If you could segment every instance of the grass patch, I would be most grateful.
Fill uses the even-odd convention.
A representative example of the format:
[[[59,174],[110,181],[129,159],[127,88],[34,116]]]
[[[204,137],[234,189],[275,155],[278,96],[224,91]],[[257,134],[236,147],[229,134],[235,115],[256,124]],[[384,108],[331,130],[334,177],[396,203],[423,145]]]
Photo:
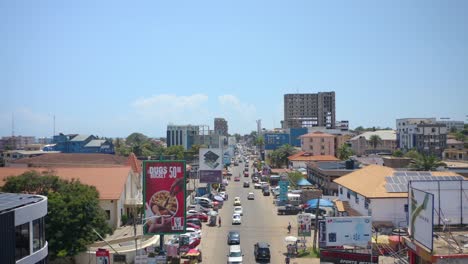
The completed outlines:
[[[309,247],[305,250],[299,250],[297,256],[299,258],[319,258],[319,251],[317,250],[313,250],[313,248],[311,247]]]

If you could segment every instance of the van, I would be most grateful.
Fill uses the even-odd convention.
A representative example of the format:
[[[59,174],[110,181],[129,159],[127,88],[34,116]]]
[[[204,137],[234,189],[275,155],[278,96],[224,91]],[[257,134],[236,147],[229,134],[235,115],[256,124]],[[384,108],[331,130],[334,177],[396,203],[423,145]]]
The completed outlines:
[[[289,204],[294,205],[299,205],[303,202],[301,200],[301,196],[300,194],[288,193],[287,196]]]

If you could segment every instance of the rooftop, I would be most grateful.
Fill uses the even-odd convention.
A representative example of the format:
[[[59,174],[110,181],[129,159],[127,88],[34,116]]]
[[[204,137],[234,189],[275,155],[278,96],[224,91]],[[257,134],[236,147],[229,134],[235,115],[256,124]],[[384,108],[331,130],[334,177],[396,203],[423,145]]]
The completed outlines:
[[[112,200],[119,199],[122,193],[131,168],[127,166],[123,167],[89,168],[76,167],[56,168],[53,169],[52,173],[62,179],[67,180],[78,179],[81,183],[96,187],[99,192],[99,196],[101,200]],[[50,171],[50,169],[44,168],[26,168],[0,167],[0,187],[4,185],[6,178],[10,176],[17,176],[29,171],[34,170],[39,172]]]
[[[335,136],[333,135],[318,131],[310,133],[300,136],[299,138],[320,138],[325,137],[334,138]]]
[[[396,131],[392,130],[379,130],[375,131],[368,131],[354,137],[350,140],[356,140],[362,137],[363,137],[367,140],[370,140],[371,136],[375,135],[379,136],[382,140],[396,140]]]
[[[302,151],[288,157],[289,160],[292,161],[339,161],[339,159],[331,155],[313,155],[309,153]]]
[[[96,140],[91,140],[87,145],[86,143],[85,147],[101,147],[102,144],[106,142],[106,140],[98,139],[94,139]]]
[[[26,194],[8,193],[4,193],[0,192],[0,214],[29,204],[36,203],[43,200],[44,198],[40,196],[36,195]]]
[[[90,137],[92,135],[79,134],[75,136],[69,141],[79,142],[80,141],[84,141]]]
[[[106,154],[82,153],[48,153],[39,156],[28,158],[19,159],[11,163],[14,164],[25,164],[30,167],[100,167],[104,166],[107,167],[114,166],[116,167],[121,166],[125,166],[127,163],[127,158],[122,156]]]

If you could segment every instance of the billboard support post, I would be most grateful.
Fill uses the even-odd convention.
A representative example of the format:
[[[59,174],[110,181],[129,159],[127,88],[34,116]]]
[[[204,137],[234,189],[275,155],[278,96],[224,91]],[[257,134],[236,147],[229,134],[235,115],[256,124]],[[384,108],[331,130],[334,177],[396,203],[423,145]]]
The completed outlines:
[[[320,204],[320,198],[318,198],[318,203],[317,201],[315,216],[316,216],[315,223],[314,232],[313,245],[313,249],[315,252],[317,248],[315,247],[317,246],[316,244],[318,229],[318,222],[320,214],[319,206]]]

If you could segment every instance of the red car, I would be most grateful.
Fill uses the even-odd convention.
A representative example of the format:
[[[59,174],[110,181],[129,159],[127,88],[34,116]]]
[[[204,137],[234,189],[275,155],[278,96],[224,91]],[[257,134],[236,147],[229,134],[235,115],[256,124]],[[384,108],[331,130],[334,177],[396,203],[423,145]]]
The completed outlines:
[[[240,181],[240,177],[236,176],[234,179],[234,181]]]
[[[249,175],[249,173],[248,172],[244,172],[244,177],[248,177]]]
[[[194,214],[190,215],[186,215],[188,216],[185,218],[190,219],[194,218],[198,219],[203,222],[207,222],[208,220],[208,216],[205,214]]]
[[[200,226],[196,225],[192,223],[186,223],[187,228],[188,227],[191,227],[196,229],[200,229]]]

